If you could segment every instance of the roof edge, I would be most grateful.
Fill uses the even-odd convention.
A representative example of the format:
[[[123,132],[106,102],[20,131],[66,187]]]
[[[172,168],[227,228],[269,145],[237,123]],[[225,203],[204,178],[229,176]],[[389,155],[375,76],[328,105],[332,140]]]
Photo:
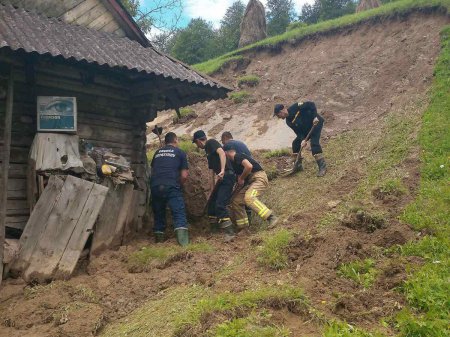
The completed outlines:
[[[114,16],[127,27],[126,29],[127,33],[134,35],[136,39],[142,46],[147,47],[153,47],[149,40],[128,11],[121,2],[120,0],[102,0],[106,7],[110,9],[113,15]]]

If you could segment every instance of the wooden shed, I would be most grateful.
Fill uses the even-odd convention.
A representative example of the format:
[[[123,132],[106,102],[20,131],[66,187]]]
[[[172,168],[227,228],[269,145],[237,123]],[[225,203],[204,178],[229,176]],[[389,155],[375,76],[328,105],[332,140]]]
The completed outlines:
[[[173,109],[203,101],[225,97],[229,89],[208,77],[199,73],[182,63],[157,51],[150,43],[118,1],[108,0],[51,0],[29,1],[0,0],[0,159],[1,163],[0,206],[0,241],[4,242],[4,226],[22,231],[30,215],[30,201],[27,195],[27,176],[30,147],[37,130],[37,96],[77,97],[77,135],[95,146],[110,148],[115,153],[124,157],[130,162],[137,177],[145,186],[147,163],[145,150],[146,134],[146,123],[154,119],[160,110]],[[139,223],[145,210],[146,190],[134,191],[136,203],[133,222]]]

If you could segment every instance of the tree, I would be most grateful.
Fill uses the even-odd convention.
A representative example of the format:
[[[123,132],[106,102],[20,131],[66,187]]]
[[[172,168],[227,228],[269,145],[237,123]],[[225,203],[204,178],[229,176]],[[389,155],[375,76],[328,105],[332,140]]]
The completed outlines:
[[[186,28],[182,30],[177,34],[173,47],[171,51],[171,55],[184,62],[190,64],[196,64],[218,55],[215,46],[216,34],[211,24],[200,18],[192,19]]]
[[[321,11],[320,1],[314,1],[316,2],[312,5],[308,4],[304,4],[302,7],[300,16],[299,17],[299,21],[308,24],[313,24],[318,22],[320,17],[320,9]]]
[[[220,54],[228,52],[238,48],[239,41],[240,37],[240,25],[244,15],[245,10],[245,6],[241,0],[237,0],[227,10],[224,16],[221,21],[221,26],[218,32],[217,46],[220,50]]]
[[[144,33],[149,34],[153,27],[166,33],[170,33],[177,29],[176,28],[181,15],[182,9],[182,0],[157,0],[148,2],[149,6],[143,7],[140,0],[120,0],[124,6],[129,12]]]
[[[354,13],[356,8],[357,0],[315,0],[314,5],[305,4],[302,8],[299,20],[308,24],[311,24],[339,17],[348,14]]]
[[[267,23],[267,31],[269,36],[281,34],[285,32],[287,27],[293,20],[295,16],[294,6],[294,2],[291,0],[267,0]]]
[[[353,0],[320,0],[321,6],[320,21],[323,21],[339,17],[348,14],[354,13],[356,8],[356,2]]]

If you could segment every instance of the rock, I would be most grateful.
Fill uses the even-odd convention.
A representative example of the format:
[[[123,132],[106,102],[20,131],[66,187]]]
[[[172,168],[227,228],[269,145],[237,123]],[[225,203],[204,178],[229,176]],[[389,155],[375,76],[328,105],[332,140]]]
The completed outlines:
[[[246,8],[245,14],[240,26],[241,35],[240,37],[239,46],[240,48],[250,44],[254,43],[267,37],[266,26],[265,8],[261,2],[257,0],[250,0]]]
[[[332,200],[328,202],[327,205],[329,208],[333,209],[337,207],[341,202],[340,200]]]
[[[358,13],[367,10],[379,7],[381,6],[381,4],[380,0],[361,0],[359,4],[356,9],[357,14]]]

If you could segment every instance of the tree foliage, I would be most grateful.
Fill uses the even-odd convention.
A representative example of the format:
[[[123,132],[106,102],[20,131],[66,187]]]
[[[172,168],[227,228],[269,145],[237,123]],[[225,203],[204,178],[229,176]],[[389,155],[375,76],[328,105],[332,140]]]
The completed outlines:
[[[218,46],[221,50],[221,53],[225,53],[232,50],[237,49],[239,43],[240,35],[240,25],[244,15],[245,10],[245,6],[241,0],[237,0],[227,10],[221,22],[221,26],[217,34]]]
[[[216,52],[215,48],[216,42],[216,34],[212,26],[212,24],[200,18],[192,19],[187,27],[179,32],[176,36],[174,44],[171,50],[171,54],[180,60],[189,64],[193,64],[201,62],[213,57],[216,56]]]
[[[279,35],[285,32],[287,27],[293,20],[295,16],[294,3],[292,0],[267,0],[267,31],[269,36]]]
[[[313,24],[318,22],[336,18],[344,15],[354,13],[357,5],[358,1],[354,0],[315,0],[314,4],[305,4],[302,8],[299,18],[300,21],[309,24]]]

